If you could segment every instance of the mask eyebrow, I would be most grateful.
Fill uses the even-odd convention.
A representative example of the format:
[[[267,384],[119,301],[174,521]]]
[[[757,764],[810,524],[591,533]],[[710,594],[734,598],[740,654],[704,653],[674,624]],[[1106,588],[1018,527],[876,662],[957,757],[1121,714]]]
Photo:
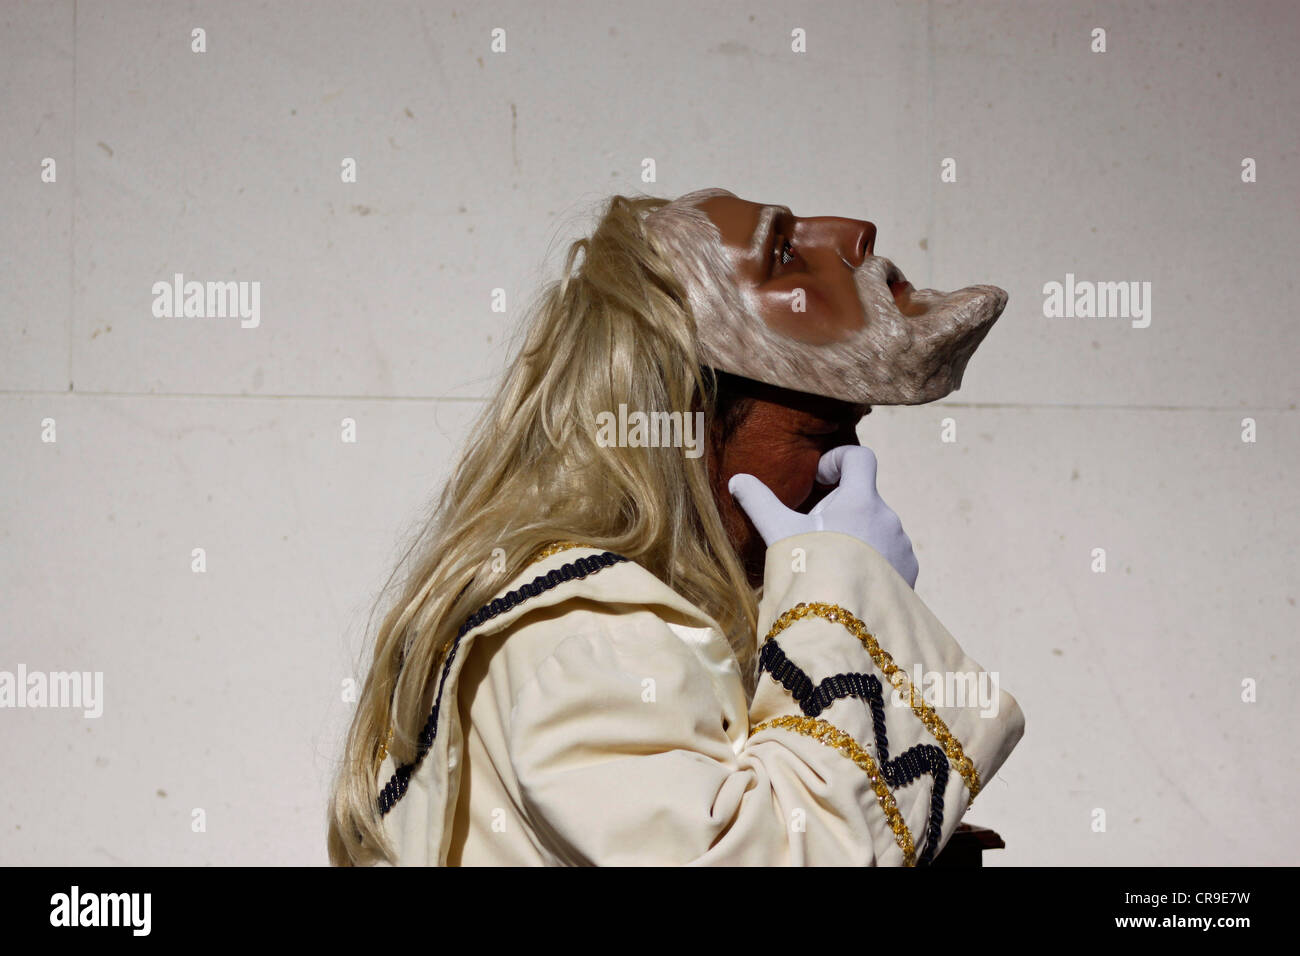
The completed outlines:
[[[751,245],[748,255],[750,259],[758,264],[765,276],[770,274],[772,266],[772,247],[775,237],[777,224],[783,216],[792,216],[791,210],[786,206],[765,205],[759,212],[751,240]]]

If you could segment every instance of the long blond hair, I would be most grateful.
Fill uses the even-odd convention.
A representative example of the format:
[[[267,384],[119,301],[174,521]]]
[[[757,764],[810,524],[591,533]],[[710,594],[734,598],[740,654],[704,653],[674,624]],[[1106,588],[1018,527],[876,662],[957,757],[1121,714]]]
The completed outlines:
[[[508,367],[499,390],[481,415],[436,507],[380,595],[380,604],[405,565],[408,569],[375,637],[372,660],[350,729],[330,804],[328,851],[336,866],[396,862],[377,809],[376,756],[394,717],[390,751],[399,765],[413,759],[430,702],[435,667],[465,618],[495,596],[546,543],[568,539],[607,549],[638,563],[714,618],[731,644],[751,694],[754,677],[755,596],[727,536],[713,493],[706,462],[717,452],[719,417],[725,417],[718,378],[701,366],[690,301],[674,267],[674,244],[717,241],[717,230],[693,204],[724,191],[701,190],[670,202],[663,198],[614,196],[606,204],[593,232],[569,246],[561,278],[547,285],[529,310],[523,347]],[[634,410],[706,413],[706,454],[689,458],[681,448],[604,447],[597,439],[597,414],[616,411],[621,403]],[[493,553],[504,556],[505,572],[493,571]]]

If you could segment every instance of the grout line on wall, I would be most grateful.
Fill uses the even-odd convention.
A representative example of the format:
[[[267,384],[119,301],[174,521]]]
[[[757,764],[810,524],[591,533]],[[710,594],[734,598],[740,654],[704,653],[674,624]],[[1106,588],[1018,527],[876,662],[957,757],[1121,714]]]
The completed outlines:
[[[329,394],[252,394],[97,391],[80,391],[0,389],[0,397],[116,398],[135,399],[188,399],[271,401],[331,401],[427,403],[486,403],[492,399],[482,396],[400,396]],[[984,410],[1002,409],[1120,411],[1216,412],[1264,412],[1277,413],[1298,411],[1296,403],[1284,406],[1244,405],[1239,406],[1193,405],[991,402],[937,402],[928,404],[937,409],[961,409]],[[876,411],[904,406],[873,405]]]
[[[925,47],[923,55],[926,64],[925,79],[927,83],[925,137],[927,158],[930,163],[930,185],[927,191],[927,215],[924,235],[927,243],[925,259],[925,284],[933,287],[933,267],[936,247],[935,216],[936,193],[941,184],[934,172],[934,161],[936,157],[935,143],[937,138],[934,132],[935,67],[933,56],[934,46],[933,32],[934,20],[934,0],[926,0]]]
[[[402,396],[330,394],[257,394],[156,392],[105,391],[78,390],[73,392],[50,389],[0,389],[0,397],[31,396],[35,397],[92,398],[192,399],[239,400],[324,401],[434,402],[487,402],[488,398],[477,396]]]
[[[68,324],[67,335],[67,378],[69,391],[74,387],[73,366],[76,300],[76,284],[75,233],[77,190],[77,99],[78,95],[77,78],[77,0],[74,0],[72,8],[72,100],[71,147],[69,152],[72,168],[70,180],[69,211],[69,265],[70,295],[67,319]]]

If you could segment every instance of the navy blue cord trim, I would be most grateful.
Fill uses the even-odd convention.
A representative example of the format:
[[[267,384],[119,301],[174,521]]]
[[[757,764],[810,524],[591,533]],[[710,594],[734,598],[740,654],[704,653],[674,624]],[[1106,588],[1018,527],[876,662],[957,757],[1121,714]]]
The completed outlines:
[[[413,773],[431,749],[436,734],[442,694],[454,659],[462,638],[479,625],[567,581],[584,578],[616,563],[627,561],[625,557],[606,551],[599,554],[581,558],[541,575],[485,605],[468,617],[457,633],[445,661],[432,709],[420,736],[418,752],[414,761],[398,768],[380,793],[378,800],[379,813],[382,817],[404,796]]]
[[[934,779],[925,850],[918,861],[918,866],[926,866],[931,862],[941,834],[943,818],[943,796],[946,789],[949,765],[945,752],[935,744],[917,744],[890,761],[886,732],[882,683],[874,674],[846,673],[831,676],[814,685],[808,675],[787,657],[776,640],[767,640],[760,651],[760,671],[766,671],[791,694],[806,716],[817,717],[836,700],[850,697],[863,699],[870,707],[880,767],[887,783],[895,789],[905,786],[926,773],[932,774]]]

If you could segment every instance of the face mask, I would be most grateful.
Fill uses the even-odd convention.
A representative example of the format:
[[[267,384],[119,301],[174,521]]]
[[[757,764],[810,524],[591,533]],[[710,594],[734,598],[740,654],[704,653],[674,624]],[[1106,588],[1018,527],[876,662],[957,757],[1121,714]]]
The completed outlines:
[[[899,269],[887,258],[869,255],[853,274],[860,312],[838,317],[835,327],[800,336],[800,313],[792,313],[782,329],[767,324],[753,288],[735,283],[733,254],[715,238],[716,230],[685,218],[668,234],[664,247],[687,291],[696,324],[702,361],[713,368],[779,387],[868,405],[912,405],[940,400],[959,387],[969,358],[1007,305],[1007,292],[992,285],[975,285],[951,292],[913,289]]]

